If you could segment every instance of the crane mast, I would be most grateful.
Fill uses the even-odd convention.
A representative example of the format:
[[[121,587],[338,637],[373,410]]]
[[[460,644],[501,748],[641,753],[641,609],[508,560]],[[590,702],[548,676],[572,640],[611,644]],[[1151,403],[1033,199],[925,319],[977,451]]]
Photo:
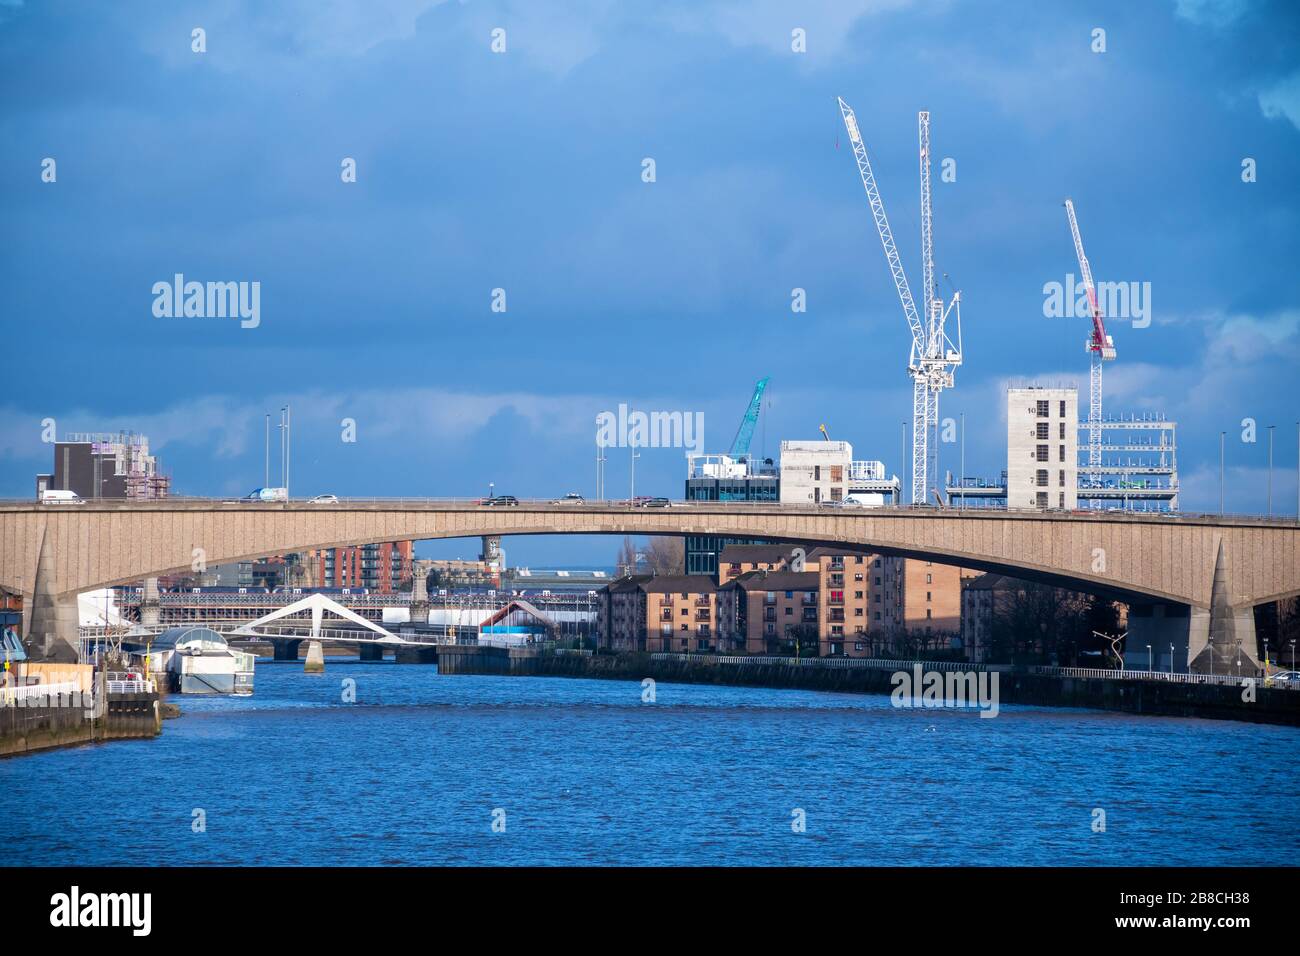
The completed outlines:
[[[1088,422],[1088,477],[1092,488],[1100,484],[1101,472],[1102,362],[1116,359],[1116,353],[1111,336],[1105,331],[1103,314],[1099,304],[1089,262],[1085,254],[1072,200],[1067,198],[1065,205],[1077,258],[1089,303],[1092,331],[1085,343],[1085,349],[1090,355],[1090,398]]]
[[[938,402],[939,391],[953,386],[953,371],[962,361],[961,346],[959,292],[955,292],[947,308],[935,294],[930,182],[929,113],[918,113],[921,186],[921,213],[924,322],[919,315],[897,249],[854,112],[840,97],[839,104],[863,185],[912,338],[907,370],[913,381],[912,491],[911,500],[914,505],[927,504],[928,489],[936,487],[938,476],[937,449]],[[945,331],[946,319],[955,312],[957,325],[957,343],[953,343]]]

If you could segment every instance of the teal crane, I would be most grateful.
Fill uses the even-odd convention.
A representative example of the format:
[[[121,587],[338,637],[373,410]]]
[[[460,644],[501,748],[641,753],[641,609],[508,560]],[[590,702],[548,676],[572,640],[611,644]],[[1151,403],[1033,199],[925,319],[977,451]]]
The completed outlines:
[[[755,428],[760,414],[763,395],[769,379],[765,376],[756,383],[750,402],[732,443],[729,454],[731,458],[737,459],[747,456]]]

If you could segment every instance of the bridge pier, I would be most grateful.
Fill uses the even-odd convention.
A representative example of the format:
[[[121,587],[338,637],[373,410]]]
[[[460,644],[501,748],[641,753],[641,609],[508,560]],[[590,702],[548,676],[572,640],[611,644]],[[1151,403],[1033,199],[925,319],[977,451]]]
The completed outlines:
[[[363,643],[358,646],[360,661],[382,661],[384,658],[384,649],[382,645],[373,643],[368,644]]]
[[[1125,657],[1125,669],[1147,669],[1150,661],[1156,670],[1224,675],[1254,676],[1262,668],[1258,658],[1253,605],[1230,604],[1232,567],[1226,551],[1220,539],[1213,576],[1210,608],[1173,604],[1130,605]]]
[[[144,580],[142,601],[140,607],[140,621],[143,626],[156,626],[160,624],[160,607],[159,586],[158,577],[151,577]]]
[[[1147,670],[1149,666],[1158,671],[1188,672],[1205,674],[1254,676],[1261,666],[1257,656],[1253,611],[1252,607],[1211,609],[1175,604],[1135,605],[1130,605],[1125,652],[1125,668],[1129,670]]]
[[[1202,614],[1207,625],[1203,639],[1199,627],[1192,633],[1192,666],[1188,669],[1200,673],[1234,674],[1240,671],[1252,675],[1262,667],[1258,659],[1253,605],[1231,605],[1231,598],[1234,579],[1232,561],[1220,537],[1212,581],[1210,609]]]
[[[407,645],[396,647],[394,651],[395,661],[399,663],[410,663],[419,664],[436,663],[438,659],[437,647],[416,647]]]
[[[415,574],[413,580],[411,600],[409,606],[409,621],[413,624],[425,624],[429,621],[430,605],[428,598],[427,577],[420,574]]]
[[[75,664],[78,660],[78,614],[76,593],[59,593],[54,548],[48,526],[42,532],[31,601],[24,601],[25,646],[32,660]]]
[[[321,642],[317,640],[309,640],[304,669],[304,673],[323,673],[325,669],[325,665],[323,655],[323,648]]]
[[[294,661],[298,660],[301,640],[277,640],[273,642],[274,650],[274,660],[279,661]]]

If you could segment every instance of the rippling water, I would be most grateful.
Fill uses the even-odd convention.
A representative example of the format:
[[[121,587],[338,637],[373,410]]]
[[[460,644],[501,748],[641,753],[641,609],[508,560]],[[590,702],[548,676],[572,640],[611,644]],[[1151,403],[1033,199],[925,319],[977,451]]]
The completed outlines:
[[[639,683],[548,678],[438,676],[434,667],[329,659],[325,675],[304,675],[301,665],[259,662],[254,698],[177,698],[185,712],[156,739],[80,747],[0,761],[0,838],[25,861],[43,864],[862,864],[866,865],[1295,864],[1300,841],[1290,824],[1300,806],[1300,730],[1273,726],[1008,706],[993,720],[969,712],[893,709],[888,697],[660,683],[655,704],[642,703]],[[341,703],[344,678],[356,680],[356,704]],[[791,832],[792,809],[806,812],[806,833]],[[1106,833],[1092,832],[1094,807],[1106,812]],[[191,832],[196,808],[206,812],[206,833]],[[505,833],[492,832],[493,810],[504,810]]]

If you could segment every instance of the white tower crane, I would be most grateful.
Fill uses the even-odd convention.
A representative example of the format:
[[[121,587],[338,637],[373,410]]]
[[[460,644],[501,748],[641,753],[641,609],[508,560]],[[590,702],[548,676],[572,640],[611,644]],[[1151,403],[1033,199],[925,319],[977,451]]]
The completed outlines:
[[[1090,401],[1088,423],[1088,479],[1091,487],[1097,487],[1101,480],[1102,363],[1117,358],[1112,338],[1105,330],[1102,312],[1099,306],[1089,262],[1085,254],[1072,200],[1067,198],[1064,203],[1068,218],[1076,253],[1091,311],[1092,330],[1085,342],[1085,347],[1091,357],[1090,386]]]
[[[854,112],[841,97],[839,104],[864,187],[912,338],[907,370],[913,381],[912,500],[914,506],[927,503],[928,489],[936,487],[938,478],[937,454],[938,400],[940,390],[954,386],[954,369],[962,363],[960,319],[960,292],[955,292],[948,305],[935,293],[930,185],[929,113],[918,113],[921,187],[921,222],[924,322],[919,316],[897,250]],[[948,316],[955,313],[957,339],[955,345],[944,330]]]

